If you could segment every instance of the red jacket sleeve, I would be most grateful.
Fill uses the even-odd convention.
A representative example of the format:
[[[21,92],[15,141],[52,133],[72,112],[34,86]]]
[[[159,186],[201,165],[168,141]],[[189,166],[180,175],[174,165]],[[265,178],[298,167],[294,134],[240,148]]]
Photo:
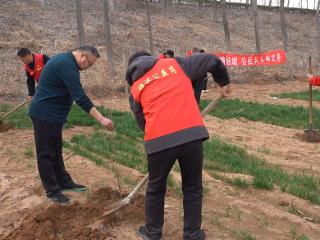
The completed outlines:
[[[316,86],[320,86],[320,76],[313,76],[310,80],[310,82],[311,84]]]

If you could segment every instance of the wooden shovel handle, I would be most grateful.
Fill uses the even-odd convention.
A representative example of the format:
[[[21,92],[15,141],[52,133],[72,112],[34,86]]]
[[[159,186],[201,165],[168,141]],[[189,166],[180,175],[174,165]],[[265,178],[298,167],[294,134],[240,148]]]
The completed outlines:
[[[7,113],[6,113],[2,116],[0,117],[0,121],[4,120],[6,118],[11,115],[11,114],[15,112],[31,101],[31,99],[29,99],[19,105],[17,106],[13,109]]]
[[[224,98],[221,94],[218,98],[210,102],[204,110],[202,110],[201,114],[203,117],[209,113],[217,107],[220,101],[220,100]]]

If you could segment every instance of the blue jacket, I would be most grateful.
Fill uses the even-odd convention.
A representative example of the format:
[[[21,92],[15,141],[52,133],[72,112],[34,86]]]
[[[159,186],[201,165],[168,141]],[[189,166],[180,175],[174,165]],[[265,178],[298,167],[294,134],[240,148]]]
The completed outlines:
[[[52,123],[56,123],[60,124],[66,122],[67,116],[71,108],[73,101],[75,101],[84,111],[89,112],[94,105],[85,93],[80,82],[80,77],[79,66],[71,52],[67,52],[56,55],[50,59],[43,69],[40,79],[40,83],[29,107],[29,116]]]

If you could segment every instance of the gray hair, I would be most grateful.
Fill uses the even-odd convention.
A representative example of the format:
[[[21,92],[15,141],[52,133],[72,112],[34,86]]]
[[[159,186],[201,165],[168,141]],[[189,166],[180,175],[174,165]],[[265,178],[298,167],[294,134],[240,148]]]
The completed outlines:
[[[100,56],[100,55],[98,51],[94,46],[87,45],[83,45],[74,50],[84,52],[92,55],[96,57],[97,58],[101,57]]]

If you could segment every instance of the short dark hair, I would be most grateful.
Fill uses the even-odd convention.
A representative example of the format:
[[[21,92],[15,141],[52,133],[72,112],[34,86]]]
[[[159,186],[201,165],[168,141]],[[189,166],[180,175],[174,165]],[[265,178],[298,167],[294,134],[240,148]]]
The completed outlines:
[[[174,57],[174,51],[172,50],[168,50],[164,53],[166,54],[170,56],[170,57]]]
[[[138,51],[136,52],[130,56],[129,60],[128,61],[128,65],[129,65],[133,62],[135,58],[142,56],[151,56],[151,54],[145,51]]]
[[[200,49],[199,52],[200,53],[205,53],[205,50],[204,49]]]
[[[101,57],[100,56],[99,52],[98,51],[94,46],[88,45],[83,45],[79,47],[75,50],[88,53],[96,57],[97,58]]]
[[[20,57],[24,57],[28,55],[31,55],[32,54],[30,50],[27,48],[20,48],[17,53],[17,56]]]
[[[196,53],[200,51],[199,50],[197,47],[193,47],[192,52],[192,53]]]

